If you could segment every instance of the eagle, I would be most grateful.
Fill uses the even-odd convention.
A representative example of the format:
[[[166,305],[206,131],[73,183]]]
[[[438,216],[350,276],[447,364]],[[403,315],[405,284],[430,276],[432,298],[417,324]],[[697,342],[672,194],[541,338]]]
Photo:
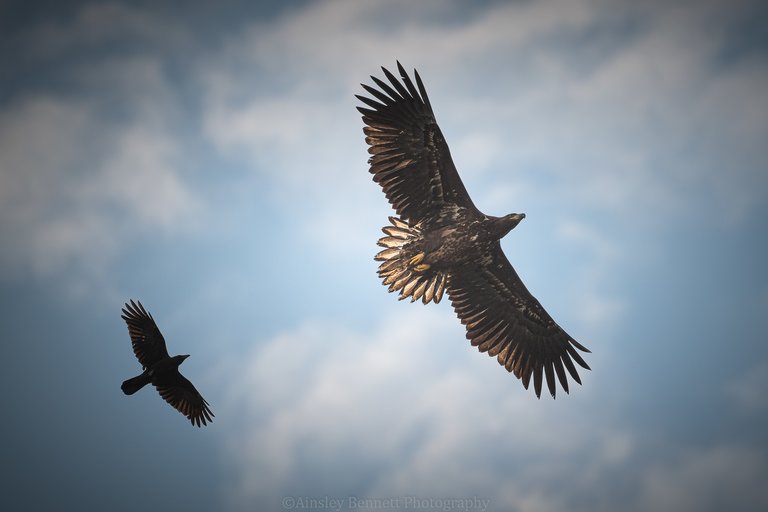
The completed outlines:
[[[133,352],[143,368],[143,372],[139,375],[123,382],[120,389],[127,395],[132,395],[149,383],[153,384],[162,398],[189,419],[193,425],[201,426],[211,422],[214,416],[208,404],[191,382],[178,371],[178,367],[190,355],[178,355],[171,357],[167,350],[164,338],[152,317],[140,302],[136,303],[132,300],[124,305],[121,317],[127,325],[132,344]]]
[[[565,393],[569,392],[568,373],[575,382],[581,383],[575,364],[590,369],[578,351],[590,352],[560,327],[524,285],[502,250],[499,240],[526,218],[524,213],[514,213],[500,217],[485,215],[474,205],[457,171],[418,72],[414,70],[415,84],[398,61],[399,80],[384,66],[382,70],[388,82],[371,75],[376,87],[360,84],[370,96],[354,95],[365,105],[356,107],[362,116],[373,181],[379,184],[397,215],[389,218],[390,224],[381,229],[385,235],[377,243],[383,248],[374,258],[381,262],[377,273],[391,292],[399,292],[399,298],[439,303],[445,291],[472,345],[493,357],[508,371],[514,374],[527,390],[532,377],[536,396],[540,398],[544,379],[552,398],[556,395],[556,378]]]

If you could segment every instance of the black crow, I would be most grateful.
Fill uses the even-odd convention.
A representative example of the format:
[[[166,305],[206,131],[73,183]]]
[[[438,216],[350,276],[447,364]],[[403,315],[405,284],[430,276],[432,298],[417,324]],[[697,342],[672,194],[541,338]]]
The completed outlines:
[[[163,337],[153,318],[144,308],[141,302],[135,303],[132,299],[130,303],[125,303],[121,316],[127,325],[134,353],[143,368],[143,373],[122,383],[121,388],[126,395],[131,395],[149,383],[155,386],[162,398],[189,419],[193,425],[201,426],[211,422],[214,415],[210,410],[209,405],[189,380],[178,371],[179,365],[190,355],[179,355],[170,357]]]
[[[585,368],[590,368],[575,349],[590,352],[560,327],[526,288],[501,249],[500,240],[526,216],[522,213],[496,217],[485,215],[475,207],[458,174],[419,75],[414,71],[415,85],[398,61],[400,81],[387,69],[381,68],[389,83],[371,76],[377,87],[361,85],[373,97],[355,96],[366,105],[357,109],[363,116],[365,139],[368,146],[370,171],[400,218],[390,217],[390,225],[382,228],[386,235],[377,242],[384,248],[374,258],[381,262],[378,273],[391,292],[400,292],[400,298],[438,303],[446,290],[471,343],[481,351],[497,357],[498,362],[520,379],[527,390],[532,376],[536,395],[540,397],[543,375],[553,398],[556,392],[556,376],[565,392],[569,390],[566,370],[576,382],[581,382],[573,361]]]

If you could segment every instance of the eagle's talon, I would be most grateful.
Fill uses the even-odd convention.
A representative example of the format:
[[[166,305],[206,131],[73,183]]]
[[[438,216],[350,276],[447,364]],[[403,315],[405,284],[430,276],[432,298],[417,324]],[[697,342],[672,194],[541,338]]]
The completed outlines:
[[[419,264],[414,267],[414,270],[417,272],[423,272],[431,268],[431,265],[427,264]]]
[[[412,257],[409,261],[409,265],[416,265],[420,263],[424,258],[426,254],[422,252]]]

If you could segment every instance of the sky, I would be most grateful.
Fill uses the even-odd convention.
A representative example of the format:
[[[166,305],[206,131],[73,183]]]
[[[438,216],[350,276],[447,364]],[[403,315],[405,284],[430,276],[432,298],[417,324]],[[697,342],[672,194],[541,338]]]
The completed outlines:
[[[765,2],[708,0],[635,2],[598,0],[444,1],[129,2],[3,1],[0,7],[0,258],[3,508],[10,510],[406,510],[542,512],[555,511],[748,511],[768,508],[768,271],[768,41]],[[427,305],[396,301],[376,277],[376,241],[392,210],[369,174],[356,93],[397,62],[419,71],[457,167],[475,204],[490,216],[524,211],[526,218],[501,244],[527,286],[562,327],[591,350],[581,382],[567,395],[538,398],[490,358],[471,347],[448,302]],[[172,354],[192,354],[180,369],[199,389],[216,415],[213,424],[198,430],[149,388],[126,398],[119,383],[141,371],[119,312],[126,300],[139,299],[157,320]]]

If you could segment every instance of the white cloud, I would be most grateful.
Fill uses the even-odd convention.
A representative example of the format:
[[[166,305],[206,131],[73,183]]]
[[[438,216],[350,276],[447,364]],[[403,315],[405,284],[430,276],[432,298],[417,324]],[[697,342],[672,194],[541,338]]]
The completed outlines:
[[[384,211],[368,194],[363,202],[359,193],[366,167],[360,121],[353,109],[359,81],[398,58],[408,67],[419,67],[460,171],[478,207],[490,213],[529,209],[532,203],[563,218],[586,208],[622,218],[628,227],[666,226],[674,216],[693,222],[702,209],[716,208],[722,223],[739,222],[766,199],[765,157],[761,141],[766,135],[768,69],[753,59],[721,67],[717,57],[726,39],[723,31],[710,31],[724,7],[713,1],[693,10],[682,4],[643,6],[630,3],[584,2],[549,1],[495,4],[462,17],[455,14],[458,4],[330,1],[312,3],[265,24],[257,21],[233,37],[199,69],[208,90],[203,116],[208,136],[224,154],[243,157],[286,198],[301,197],[323,216],[325,227],[345,224],[351,211],[370,219]],[[370,243],[362,229],[344,240],[351,246]],[[315,215],[306,215],[302,231],[319,233]],[[607,297],[596,297],[594,311],[616,309]],[[439,24],[434,13],[444,14]]]
[[[232,490],[234,501],[242,508],[280,498],[279,493],[319,492],[376,497],[417,495],[443,497],[470,497],[475,495],[492,499],[494,511],[545,489],[545,484],[535,482],[543,475],[561,475],[594,467],[594,479],[607,467],[623,464],[633,452],[633,440],[626,432],[606,424],[596,425],[579,409],[591,407],[590,372],[582,372],[587,387],[575,385],[570,396],[538,400],[492,359],[472,348],[463,336],[463,329],[447,309],[414,306],[390,316],[370,333],[352,332],[340,326],[313,322],[267,341],[226,369],[228,396],[220,416],[238,416],[242,422],[226,434],[229,454],[241,477]],[[582,460],[586,446],[592,451],[589,464]],[[512,496],[503,489],[511,485],[519,491]],[[313,487],[306,479],[321,483]]]
[[[70,258],[73,246],[86,246],[92,242],[97,242],[98,218],[82,224],[80,229],[76,229],[57,212],[54,205],[57,197],[64,195],[72,203],[76,203],[73,190],[65,170],[75,165],[79,156],[78,148],[83,146],[88,123],[88,115],[77,106],[45,98],[30,100],[4,111],[0,117],[0,178],[2,182],[0,208],[0,225],[7,250],[3,255],[17,264],[30,264],[39,269],[51,266],[49,258]]]
[[[590,373],[585,371],[585,385],[555,400],[538,400],[491,359],[474,351],[462,337],[463,331],[449,312],[441,308],[412,307],[391,315],[371,332],[358,332],[322,322],[310,323],[272,338],[221,371],[228,399],[220,406],[222,418],[232,417],[225,433],[228,458],[239,478],[229,490],[230,505],[237,510],[278,503],[283,496],[386,498],[412,496],[427,498],[478,498],[490,500],[489,510],[614,510],[618,501],[627,510],[721,510],[724,503],[734,510],[760,509],[768,500],[762,483],[768,475],[765,453],[755,446],[710,444],[699,448],[680,447],[678,451],[649,449],[656,442],[609,411],[620,411],[619,403],[606,403],[609,395],[595,390]]]
[[[82,192],[83,199],[104,206],[120,206],[126,214],[126,218],[131,219],[139,225],[151,226],[165,230],[190,228],[185,221],[185,217],[194,216],[200,205],[193,193],[184,182],[178,167],[180,159],[179,149],[172,138],[143,125],[128,127],[118,135],[113,154],[104,164],[100,173],[84,186]]]
[[[13,273],[20,268],[38,275],[49,275],[62,271],[74,271],[81,276],[97,276],[110,257],[132,236],[145,230],[169,231],[184,228],[201,205],[180,176],[177,144],[167,133],[148,124],[121,126],[104,125],[91,102],[35,96],[21,101],[0,113],[0,182],[2,186],[0,206],[0,230],[6,249],[3,253],[5,272]]]
[[[219,369],[227,398],[219,407],[225,443],[228,464],[234,465],[237,478],[228,490],[229,506],[237,510],[278,504],[283,496],[324,497],[346,500],[349,496],[378,499],[411,496],[423,498],[479,498],[491,501],[487,510],[518,510],[536,512],[555,510],[615,510],[617,501],[627,510],[721,510],[725,503],[731,510],[752,510],[764,507],[768,499],[762,483],[768,475],[768,463],[762,449],[748,444],[683,446],[676,451],[659,449],[656,441],[609,411],[619,413],[621,404],[605,402],[612,396],[595,389],[589,372],[585,372],[585,385],[555,400],[538,400],[492,360],[470,348],[459,325],[446,309],[416,306],[391,314],[371,332],[357,332],[326,322],[312,322],[268,340],[249,353]]]
[[[153,45],[179,46],[188,43],[181,24],[164,22],[152,13],[116,2],[85,6],[71,18],[43,22],[17,35],[23,58],[35,63],[70,87],[59,90],[53,85],[35,84],[36,93],[18,89],[0,108],[0,234],[7,249],[2,256],[2,274],[47,276],[65,275],[75,288],[89,287],[83,283],[104,280],[113,257],[139,235],[148,233],[171,235],[196,229],[204,218],[205,207],[185,168],[190,162],[177,129],[181,110],[162,55],[151,49]],[[109,53],[110,43],[142,41],[120,57]]]
[[[193,54],[187,74],[207,88],[201,117],[206,135],[225,156],[242,155],[277,193],[295,203],[298,196],[317,215],[306,215],[302,231],[315,235],[344,224],[351,210],[369,220],[387,208],[359,190],[367,179],[364,146],[353,93],[360,92],[357,84],[382,63],[391,67],[395,57],[420,68],[460,169],[478,206],[491,212],[507,210],[509,204],[529,203],[563,212],[586,206],[625,216],[630,223],[661,223],[670,213],[690,215],[712,205],[729,220],[737,222],[765,200],[764,153],[761,146],[766,132],[768,69],[754,58],[726,66],[715,65],[724,34],[705,30],[724,9],[713,1],[694,11],[681,5],[644,7],[629,3],[543,1],[493,5],[459,16],[463,4],[436,2],[413,3],[324,1],[290,10],[276,20],[254,22],[204,55]],[[125,202],[130,193],[154,205],[139,211],[158,220],[158,193],[174,197],[159,224],[166,225],[181,212],[172,205],[193,202],[178,178],[164,171],[157,175],[161,189],[144,194],[137,183],[117,183],[129,151],[140,146],[145,153],[131,155],[138,165],[171,171],[180,152],[163,118],[179,114],[160,59],[129,57],[80,66],[78,74],[90,89],[119,90],[137,109],[135,124],[125,129],[121,158],[89,187],[92,191],[103,181],[115,200]],[[149,42],[138,54],[160,44],[181,48],[192,40],[183,25],[116,2],[85,7],[68,23],[43,25],[29,38],[43,55],[78,45],[87,47],[115,38],[136,38]],[[33,167],[40,158],[67,160],[72,147],[88,148],[90,133],[70,144],[39,145],[33,158],[16,136],[6,160],[24,156]],[[343,240],[348,247],[370,243],[362,228]],[[90,113],[77,114],[71,134],[56,134],[56,139],[77,137],[77,122],[91,123]],[[5,192],[15,186],[2,176]],[[577,35],[584,44],[568,44]],[[335,244],[317,244],[332,251]]]

